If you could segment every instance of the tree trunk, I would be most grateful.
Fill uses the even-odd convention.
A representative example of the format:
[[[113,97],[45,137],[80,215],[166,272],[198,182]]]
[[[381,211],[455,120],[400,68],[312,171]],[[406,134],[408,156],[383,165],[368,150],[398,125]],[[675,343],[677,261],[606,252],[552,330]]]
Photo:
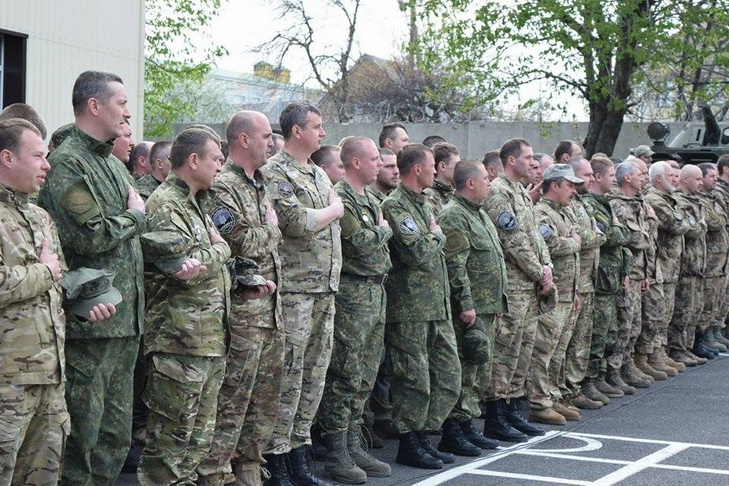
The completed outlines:
[[[615,155],[621,158],[625,158],[625,154],[613,154],[614,149],[622,126],[626,110],[622,110],[616,111],[608,109],[608,102],[602,99],[600,102],[589,102],[590,119],[588,127],[588,132],[584,141],[585,156],[589,158],[595,153],[601,152],[611,156]]]

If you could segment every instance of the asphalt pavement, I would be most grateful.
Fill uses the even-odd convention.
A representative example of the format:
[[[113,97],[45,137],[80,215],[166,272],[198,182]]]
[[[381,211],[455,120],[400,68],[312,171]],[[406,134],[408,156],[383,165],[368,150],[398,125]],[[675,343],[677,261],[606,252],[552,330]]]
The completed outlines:
[[[616,484],[635,486],[718,486],[729,485],[729,358],[729,354],[724,354],[702,366],[691,368],[677,376],[612,402],[599,410],[582,412],[582,421],[569,423],[564,427],[544,426],[548,433],[527,443],[514,445],[505,442],[499,450],[487,451],[479,458],[457,458],[456,463],[438,471],[426,471],[395,464],[397,441],[386,441],[386,448],[370,451],[378,458],[391,464],[393,469],[392,477],[368,479],[367,486],[407,485],[430,486],[443,485],[456,486],[507,486],[562,484],[607,486]],[[123,474],[117,482],[117,486],[131,486],[139,484],[133,474]],[[430,439],[436,444],[438,439],[434,436]]]

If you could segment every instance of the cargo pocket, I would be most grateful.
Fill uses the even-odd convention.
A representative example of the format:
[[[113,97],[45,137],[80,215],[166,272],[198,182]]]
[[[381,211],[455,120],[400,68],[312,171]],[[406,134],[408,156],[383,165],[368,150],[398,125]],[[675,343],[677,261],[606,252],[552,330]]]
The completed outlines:
[[[251,364],[251,360],[258,354],[258,348],[262,345],[247,337],[231,333],[230,346],[230,350],[227,359],[227,368],[224,379],[224,385],[230,387],[237,388],[246,372],[257,369],[258,365],[257,361]]]
[[[0,458],[1,456],[0,463],[2,466],[0,470],[5,470],[9,466],[12,470],[12,464],[15,460],[19,446],[19,440],[21,432],[21,427],[18,425],[9,421],[7,417],[0,417]]]
[[[173,421],[178,421],[193,411],[199,399],[201,387],[204,380],[204,373],[193,365],[185,362],[184,357],[180,358],[164,355],[154,355],[151,362],[152,368],[149,381],[144,394],[144,402],[149,408]]]

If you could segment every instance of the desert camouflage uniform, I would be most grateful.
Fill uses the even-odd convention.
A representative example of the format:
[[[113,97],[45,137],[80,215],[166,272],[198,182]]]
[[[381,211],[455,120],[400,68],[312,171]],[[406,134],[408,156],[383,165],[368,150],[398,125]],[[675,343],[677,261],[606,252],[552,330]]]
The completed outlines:
[[[617,295],[621,291],[624,277],[628,274],[632,261],[632,254],[624,245],[628,242],[629,234],[627,229],[614,219],[612,209],[607,197],[590,193],[584,196],[585,203],[590,206],[596,221],[596,227],[605,234],[606,240],[600,248],[599,261],[596,273],[593,319],[593,327],[590,350],[590,360],[586,376],[594,379],[606,374],[609,364],[612,369],[619,369],[622,362],[608,362],[607,357],[611,355],[618,328],[617,313]]]
[[[719,324],[721,328],[726,328],[726,319],[729,318],[729,298],[725,298],[729,293],[729,271],[726,271],[726,279],[724,291],[725,292],[724,297],[720,300],[721,304],[719,314]],[[729,217],[729,183],[728,183],[722,179],[719,179],[714,189],[714,191],[722,203],[727,214]],[[728,216],[727,228],[729,234],[729,218]]]
[[[688,351],[693,347],[696,326],[704,307],[703,288],[703,282],[706,258],[706,236],[707,228],[705,211],[702,206],[698,197],[679,190],[676,194],[678,206],[684,213],[685,217],[688,221],[690,229],[684,236],[684,248],[681,260],[681,271],[675,294],[675,301],[681,304],[675,306],[668,332],[668,343],[670,351],[677,353]]]
[[[708,193],[700,193],[700,201],[706,213],[707,232],[706,237],[706,260],[703,289],[704,305],[697,330],[702,333],[712,327],[721,325],[726,317],[722,312],[722,303],[726,296],[726,273],[727,257],[729,250],[729,238],[727,234],[727,212],[719,195],[712,191]]]
[[[608,359],[613,362],[612,366],[618,367],[632,359],[635,343],[641,331],[642,321],[642,311],[641,282],[648,278],[646,271],[647,265],[646,249],[650,247],[650,228],[646,218],[646,207],[641,196],[627,197],[619,192],[610,195],[610,204],[615,215],[620,222],[628,230],[629,239],[625,246],[630,249],[633,259],[629,274],[629,285],[627,289],[622,289],[617,298],[617,308],[618,328],[612,354]]]
[[[676,287],[680,275],[682,254],[684,245],[684,235],[690,228],[688,220],[679,206],[678,201],[674,195],[665,193],[651,187],[646,191],[645,200],[654,210],[658,219],[657,255],[663,278],[663,300],[656,302],[655,312],[659,323],[652,345],[653,349],[667,346],[668,327],[672,317],[674,308]],[[644,305],[648,304],[644,298]]]
[[[580,385],[586,376],[591,346],[594,316],[594,301],[595,291],[594,282],[597,272],[599,257],[600,247],[606,240],[604,233],[596,228],[596,221],[592,214],[593,210],[585,201],[582,195],[577,194],[571,204],[570,209],[579,228],[579,234],[581,238],[580,263],[580,272],[578,284],[581,307],[579,313],[574,312],[575,323],[573,327],[572,337],[567,348],[564,367],[565,387],[562,391],[562,395],[576,396],[580,390]]]
[[[452,319],[462,368],[461,389],[460,397],[449,417],[461,422],[480,417],[480,412],[478,404],[489,385],[491,373],[491,361],[480,365],[465,365],[463,353],[463,341],[467,326],[457,318],[461,312],[473,309],[482,321],[493,347],[495,315],[508,312],[506,296],[506,270],[503,253],[496,229],[481,205],[456,195],[443,209],[438,218],[438,223],[446,236],[445,253],[451,292]]]
[[[57,231],[48,214],[36,206],[28,203],[28,196],[0,184],[0,336],[0,485],[55,485],[60,477],[63,449],[71,426],[64,396],[65,366],[64,359],[65,318],[61,304],[62,290],[59,283],[54,282],[50,270],[37,258],[46,240],[52,252],[58,253],[61,267],[66,270]]]
[[[319,410],[319,422],[323,436],[332,435],[352,429],[358,431],[363,422],[361,417],[365,403],[373,388],[377,370],[382,358],[384,343],[386,300],[383,279],[392,266],[389,255],[388,242],[394,232],[388,227],[379,226],[381,214],[377,200],[365,191],[364,195],[357,194],[347,181],[337,182],[335,188],[344,203],[344,214],[341,219],[342,268],[339,290],[335,299],[336,308],[332,357],[327,374],[322,403]]]
[[[149,298],[145,323],[146,329],[144,348],[149,361],[149,374],[144,400],[149,409],[146,444],[140,459],[138,475],[141,485],[194,485],[197,478],[195,469],[208,453],[214,433],[217,399],[225,368],[226,344],[226,321],[229,310],[230,277],[226,262],[230,256],[230,247],[223,241],[212,244],[209,232],[214,225],[203,209],[207,201],[207,191],[200,191],[192,198],[186,182],[173,172],[148,200],[146,230],[184,239],[178,248],[169,248],[171,255],[183,253],[186,257],[198,259],[208,269],[190,280],[182,281],[158,271],[149,263],[145,275]],[[169,255],[155,254],[153,258],[164,258]],[[150,257],[150,249],[145,246],[146,258]]]
[[[500,174],[492,183],[490,194],[484,204],[485,208],[496,227],[504,251],[507,273],[507,297],[509,305],[509,312],[496,319],[491,383],[486,393],[486,399],[519,398],[525,394],[525,384],[533,348],[539,310],[537,295],[538,282],[543,278],[543,265],[551,265],[549,251],[539,230],[533,205],[529,196],[520,183],[509,180],[504,174]]]
[[[66,316],[66,343],[65,347],[67,370],[66,400],[71,418],[71,431],[65,452],[62,483],[71,486],[114,484],[130,448],[133,387],[133,370],[138,352],[145,305],[142,255],[138,235],[143,231],[144,215],[140,210],[128,209],[128,189],[135,184],[123,164],[111,154],[113,144],[95,140],[73,125],[65,141],[48,157],[52,168],[39,195],[39,202],[49,213],[58,227],[64,255],[70,270],[86,267],[116,271],[114,285],[124,297],[115,315],[100,322],[82,321],[70,312]]]
[[[435,218],[439,215],[445,205],[451,200],[455,193],[455,188],[451,185],[446,184],[435,178],[433,186],[424,190],[424,192],[428,198],[428,201],[431,205]]]
[[[285,149],[269,159],[261,170],[279,220],[283,243],[279,250],[282,262],[282,271],[279,279],[286,344],[281,406],[277,422],[267,451],[278,455],[311,443],[310,430],[323,393],[324,382],[331,355],[334,312],[334,293],[338,290],[341,261],[340,225],[336,220],[320,231],[315,232],[316,218],[311,210],[329,206],[329,192],[333,189],[327,175],[309,160],[307,165],[299,164]]]
[[[254,300],[245,300],[239,290],[231,292],[231,310],[228,322],[230,342],[225,375],[218,399],[215,434],[209,455],[197,469],[201,475],[228,473],[230,464],[237,477],[245,470],[257,469],[263,461],[262,454],[273,432],[280,405],[284,360],[284,336],[280,298],[279,294]],[[254,259],[259,265],[258,273],[268,280],[279,282],[281,266],[278,250],[282,237],[278,226],[265,223],[265,212],[273,206],[264,185],[260,171],[256,171],[253,178],[249,177],[243,168],[229,159],[215,180],[211,193],[212,201],[208,211],[219,232],[230,246],[232,255]]]
[[[650,285],[647,292],[643,293],[641,299],[641,328],[640,333],[633,345],[636,354],[643,355],[650,355],[654,352],[653,345],[664,316],[665,303],[664,280],[658,252],[658,229],[659,221],[654,211],[650,214],[646,213],[647,232],[649,244],[645,251],[645,273]],[[644,207],[651,207],[648,203],[644,201]]]
[[[534,346],[526,384],[530,406],[536,409],[551,408],[554,400],[560,399],[563,380],[563,368],[567,347],[571,339],[575,322],[573,312],[575,300],[579,293],[578,282],[580,274],[580,256],[581,244],[571,236],[572,228],[577,225],[571,209],[562,207],[551,199],[542,197],[535,206],[537,221],[540,232],[548,247],[554,268],[554,281],[557,292],[557,302],[553,308],[549,308],[546,297],[540,296],[540,309]]]
[[[446,237],[441,231],[432,232],[428,226],[433,219],[432,210],[425,195],[414,191],[401,184],[384,201],[381,208],[395,236],[389,241],[393,268],[386,285],[388,299],[387,307],[386,343],[389,348],[393,377],[392,381],[393,423],[399,433],[439,429],[460,395],[461,370],[451,318],[449,285],[443,249]]]
[[[135,181],[138,192],[141,197],[146,201],[155,189],[156,189],[160,186],[161,182],[156,179],[150,174],[145,174]]]

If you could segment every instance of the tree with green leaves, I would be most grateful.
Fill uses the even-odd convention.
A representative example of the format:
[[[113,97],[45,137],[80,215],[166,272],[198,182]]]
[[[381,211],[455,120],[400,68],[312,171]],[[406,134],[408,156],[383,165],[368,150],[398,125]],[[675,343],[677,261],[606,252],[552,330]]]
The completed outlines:
[[[214,59],[227,54],[225,48],[211,42],[206,31],[221,5],[222,0],[146,0],[146,23],[144,111],[144,133],[146,138],[164,138],[172,136],[172,123],[192,116],[195,112],[194,101],[174,94],[182,92],[174,88],[181,84],[202,83],[212,64]]]
[[[682,48],[685,56],[705,59],[708,47],[701,43],[686,45],[680,34],[684,16],[690,15],[695,29],[707,24],[713,16],[726,15],[729,0],[702,1],[699,9],[696,0],[550,0],[505,2],[494,0],[421,0],[421,11],[427,27],[421,35],[423,46],[436,39],[444,43],[442,50],[421,49],[421,62],[426,70],[429,63],[445,58],[449,64],[450,83],[472,83],[479,88],[476,92],[484,101],[499,102],[505,94],[514,94],[523,86],[540,80],[547,83],[553,96],[568,93],[584,99],[589,115],[589,127],[584,143],[587,154],[598,152],[612,153],[625,117],[632,105],[633,86],[645,79],[646,68]]]

